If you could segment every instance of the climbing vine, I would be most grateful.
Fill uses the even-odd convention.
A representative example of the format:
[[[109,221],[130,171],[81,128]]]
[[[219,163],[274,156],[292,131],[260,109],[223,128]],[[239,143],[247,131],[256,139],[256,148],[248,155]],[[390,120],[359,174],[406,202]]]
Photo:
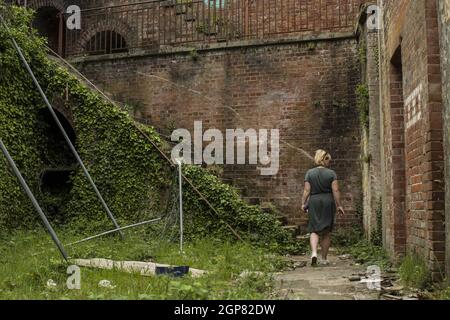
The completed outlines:
[[[367,130],[369,129],[369,104],[370,106],[369,97],[369,90],[367,85],[365,84],[359,84],[356,89],[357,103],[360,119],[360,123],[363,128]]]
[[[100,97],[67,71],[48,59],[44,45],[45,41],[29,28],[33,14],[26,9],[17,7],[0,7],[7,18],[11,33],[17,41],[42,87],[53,101],[63,101],[65,109],[70,110],[73,118],[73,127],[76,134],[76,148],[113,213],[121,223],[137,222],[147,218],[161,215],[165,211],[167,195],[173,182],[174,170],[141,133],[129,114]],[[40,190],[40,173],[46,168],[54,165],[56,154],[47,151],[52,144],[45,132],[47,125],[43,113],[45,107],[9,40],[9,33],[2,27],[0,36],[0,135],[17,164],[39,201],[51,203]],[[236,240],[235,236],[230,232],[230,226],[238,232],[244,240],[280,251],[295,250],[296,245],[272,212],[263,212],[258,206],[250,206],[242,200],[235,189],[221,182],[216,176],[199,167],[185,167],[184,173],[204,195],[216,210],[211,209],[185,181],[186,237],[191,239],[209,235],[225,240]],[[70,177],[71,188],[57,217],[50,217],[53,223],[62,222],[78,230],[111,228],[110,223],[101,205],[80,168],[76,167]],[[0,168],[0,227],[13,228],[21,227],[34,228],[37,221],[34,211],[3,159]],[[140,128],[153,143],[160,146],[164,143],[153,128],[141,125]]]

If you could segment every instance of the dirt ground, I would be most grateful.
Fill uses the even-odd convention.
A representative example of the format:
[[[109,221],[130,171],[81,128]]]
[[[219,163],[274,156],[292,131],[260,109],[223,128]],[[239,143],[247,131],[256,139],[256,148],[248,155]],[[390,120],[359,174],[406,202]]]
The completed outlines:
[[[275,274],[276,286],[277,293],[281,299],[298,300],[376,300],[380,299],[380,291],[368,288],[368,284],[364,282],[366,275],[367,268],[357,264],[348,256],[339,256],[335,253],[331,253],[329,257],[330,265],[326,266],[311,267],[309,255],[290,257],[288,258],[294,262],[295,270]]]

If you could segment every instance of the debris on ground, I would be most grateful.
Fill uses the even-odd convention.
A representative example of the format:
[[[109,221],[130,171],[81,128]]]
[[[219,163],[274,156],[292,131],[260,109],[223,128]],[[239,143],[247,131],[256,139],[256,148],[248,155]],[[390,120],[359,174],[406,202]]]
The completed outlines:
[[[348,278],[350,282],[357,282],[361,281],[361,277],[359,276],[351,276]]]
[[[307,262],[305,261],[298,261],[293,264],[293,266],[294,271],[295,269],[304,268],[307,266]]]
[[[243,278],[252,277],[257,277],[264,276],[265,274],[265,273],[257,271],[253,271],[245,270],[244,271],[240,273],[239,277]]]
[[[100,287],[111,289],[113,289],[117,286],[113,285],[112,285],[111,281],[107,280],[101,280],[98,285]]]
[[[82,267],[86,267],[104,269],[111,270],[113,269],[129,273],[138,273],[144,276],[156,275],[156,267],[173,267],[165,264],[159,264],[151,262],[127,261],[117,261],[106,259],[98,258],[93,259],[75,259],[74,264]],[[208,271],[190,268],[190,273],[192,277],[200,277],[206,274]]]
[[[57,287],[57,283],[52,279],[49,279],[46,284],[47,288],[52,289]]]

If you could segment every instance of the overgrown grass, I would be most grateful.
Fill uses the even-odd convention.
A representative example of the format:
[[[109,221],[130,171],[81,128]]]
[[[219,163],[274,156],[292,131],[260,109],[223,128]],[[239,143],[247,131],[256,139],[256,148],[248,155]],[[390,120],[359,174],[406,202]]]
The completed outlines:
[[[357,263],[368,265],[377,265],[383,270],[390,268],[392,264],[386,251],[383,247],[375,245],[365,240],[362,240],[349,248],[348,252],[350,253]]]
[[[67,264],[63,261],[47,234],[43,232],[28,232],[20,231],[12,235],[1,235],[0,254],[0,299],[7,299],[219,299],[265,299],[270,297],[273,292],[273,280],[270,274],[280,269],[285,265],[281,257],[243,243],[226,243],[213,239],[207,239],[198,242],[186,244],[184,254],[179,253],[178,244],[152,240],[153,236],[140,233],[127,233],[124,241],[111,237],[82,244],[68,251],[70,256],[75,258],[107,258],[115,260],[123,260],[152,261],[176,265],[188,265],[193,268],[208,270],[208,274],[200,278],[193,278],[189,276],[182,278],[171,278],[164,276],[153,276],[147,277],[135,274],[124,273],[116,270],[81,269],[81,290],[69,290],[66,286],[67,276],[66,272]],[[115,289],[99,287],[100,280],[110,280]],[[62,240],[66,243],[75,239],[74,235],[65,235]],[[46,283],[50,278],[56,283],[56,287],[48,288]],[[250,271],[247,277],[238,276],[244,271]]]
[[[400,277],[404,285],[409,287],[418,289],[422,290],[426,290],[431,289],[432,283],[432,279],[431,274],[424,260],[415,254],[408,254],[403,260],[400,266],[399,271]]]
[[[365,239],[362,229],[356,225],[355,227],[348,229],[342,229],[333,235],[333,244],[337,247],[340,254],[347,253],[351,255],[357,263],[365,265],[377,265],[383,270],[390,268],[392,264],[386,251],[381,245],[375,244]]]

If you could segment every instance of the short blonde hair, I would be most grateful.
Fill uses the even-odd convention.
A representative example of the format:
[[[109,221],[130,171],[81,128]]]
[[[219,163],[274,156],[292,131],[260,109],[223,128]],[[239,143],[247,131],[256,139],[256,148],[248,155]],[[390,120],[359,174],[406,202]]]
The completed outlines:
[[[318,151],[317,149],[314,159],[314,161],[317,166],[326,166],[325,160],[326,161],[330,160],[332,159],[330,154],[324,150],[320,149]]]

